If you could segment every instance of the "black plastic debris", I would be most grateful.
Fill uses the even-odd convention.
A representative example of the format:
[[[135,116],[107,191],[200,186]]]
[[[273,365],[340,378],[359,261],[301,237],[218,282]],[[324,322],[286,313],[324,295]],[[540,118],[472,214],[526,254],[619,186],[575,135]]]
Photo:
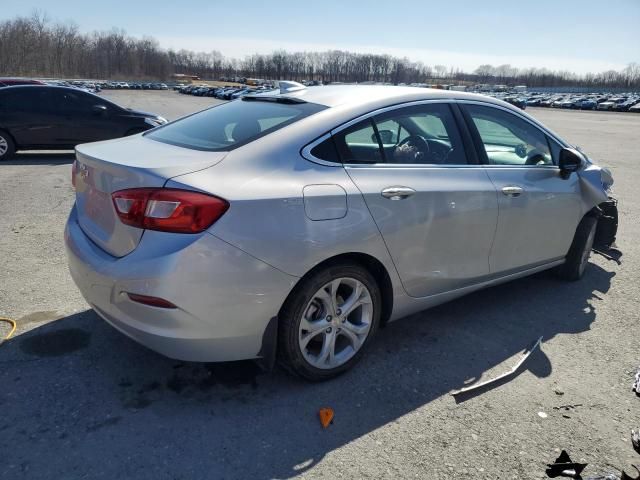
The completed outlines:
[[[582,480],[581,473],[586,468],[587,464],[576,463],[571,460],[567,452],[563,450],[560,455],[553,464],[547,464],[546,475],[550,478],[562,477],[569,478],[573,478],[578,480]]]
[[[636,430],[631,429],[631,433],[632,445],[635,451],[640,454],[640,429]]]
[[[636,395],[640,396],[640,368],[639,368],[635,376],[634,381],[632,388],[632,389],[636,394]]]
[[[598,222],[593,244],[596,250],[600,253],[608,251],[615,243],[618,226],[618,217],[617,200],[611,197],[606,201],[597,206],[599,215]]]

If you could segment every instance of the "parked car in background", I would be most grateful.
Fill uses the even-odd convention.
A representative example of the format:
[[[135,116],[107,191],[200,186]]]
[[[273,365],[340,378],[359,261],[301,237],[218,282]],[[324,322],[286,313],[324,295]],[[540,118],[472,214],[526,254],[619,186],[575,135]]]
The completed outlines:
[[[77,144],[121,137],[136,134],[166,123],[165,119],[157,115],[124,108],[99,96],[71,87],[29,85],[8,87],[0,89],[0,160],[8,159],[16,150],[65,149],[73,149]]]
[[[233,87],[233,88],[228,89],[223,91],[218,97],[218,98],[226,100],[230,100],[231,99],[231,95],[242,90],[242,88]]]
[[[614,110],[622,112],[627,112],[634,105],[639,101],[635,99],[629,99],[624,101],[617,104],[614,108]]]
[[[583,110],[595,110],[597,106],[597,102],[595,100],[591,99],[585,99],[578,102],[576,103],[577,107]]]
[[[73,177],[77,196],[65,230],[70,272],[80,291],[99,316],[131,338],[169,357],[190,361],[263,360],[267,366],[277,358],[287,370],[310,380],[325,380],[350,369],[362,356],[381,325],[470,292],[552,268],[565,280],[578,280],[585,273],[591,249],[614,241],[601,227],[612,223],[599,212],[616,210],[608,195],[612,176],[525,112],[506,103],[486,96],[420,88],[360,86],[305,87],[282,81],[280,90],[224,103],[135,137],[77,146]]]
[[[237,99],[249,94],[257,93],[259,91],[258,90],[251,88],[246,88],[248,89],[243,89],[232,94],[231,93],[230,99],[233,100]]]
[[[523,110],[526,109],[527,103],[525,99],[520,97],[505,97],[504,100],[505,101]]]
[[[614,109],[617,104],[615,102],[611,101],[605,101],[597,104],[597,110],[610,111]]]

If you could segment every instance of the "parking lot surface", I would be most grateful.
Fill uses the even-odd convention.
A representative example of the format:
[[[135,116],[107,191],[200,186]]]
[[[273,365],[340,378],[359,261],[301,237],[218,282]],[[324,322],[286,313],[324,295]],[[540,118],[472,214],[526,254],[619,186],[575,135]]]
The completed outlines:
[[[640,359],[638,346],[640,283],[640,201],[638,197],[640,115],[529,108],[530,113],[613,171],[621,219],[618,241],[621,265],[595,255],[582,281],[566,284],[547,272],[489,289],[393,323],[381,331],[358,367],[335,380],[321,384],[309,384],[277,371],[264,375],[250,362],[208,365],[179,362],[155,354],[118,333],[90,311],[69,277],[63,245],[63,227],[74,198],[70,182],[72,153],[23,153],[0,165],[0,314],[18,320],[18,332],[0,348],[0,479],[79,478],[193,479],[198,478],[439,478],[543,479],[545,466],[565,448],[574,460],[590,464],[584,476],[614,472],[639,460],[630,443],[630,428],[638,428],[640,400],[630,390]],[[156,113],[172,119],[213,104],[218,101],[159,91],[110,91],[102,94],[122,105]],[[518,377],[458,404],[449,393],[476,379],[487,379],[512,367],[520,351],[542,335],[542,348],[531,356]],[[334,424],[322,430],[317,417],[318,408],[329,406],[335,410]]]

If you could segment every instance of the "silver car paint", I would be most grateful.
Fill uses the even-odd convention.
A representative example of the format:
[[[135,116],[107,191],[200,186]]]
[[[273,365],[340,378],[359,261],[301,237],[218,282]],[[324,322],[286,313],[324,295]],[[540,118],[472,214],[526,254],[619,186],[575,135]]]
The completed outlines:
[[[491,272],[504,272],[550,260],[564,257],[568,251],[577,226],[582,216],[582,210],[580,186],[576,174],[567,179],[561,179],[558,167],[552,166],[525,166],[517,167],[495,166],[484,167],[498,192],[499,218],[489,260]],[[504,195],[501,190],[513,186],[520,188],[522,193],[517,196]]]
[[[361,192],[390,252],[406,292],[412,297],[424,297],[468,286],[488,277],[490,273],[488,261],[498,217],[498,204],[496,191],[483,168],[447,167],[428,166],[414,167],[351,165],[346,170]],[[385,188],[397,185],[412,188],[417,193],[400,200],[392,200],[380,195]]]
[[[552,241],[554,255],[535,261],[544,254],[540,249],[508,271],[497,271],[500,255],[498,244],[487,246],[489,231],[498,225],[500,192],[489,189],[491,172],[483,166],[423,168],[438,175],[438,183],[425,176],[416,181],[415,169],[396,169],[401,181],[385,181],[383,168],[358,168],[332,164],[303,156],[304,147],[340,125],[389,106],[427,100],[479,101],[509,110],[549,133],[563,146],[568,145],[524,113],[498,100],[460,93],[397,87],[319,87],[286,94],[332,107],[218,157],[201,152],[182,149],[195,163],[171,164],[172,147],[137,136],[125,144],[123,140],[79,147],[78,151],[119,165],[121,154],[150,160],[148,147],[171,165],[163,173],[141,165],[142,183],[155,176],[169,178],[164,186],[207,191],[230,201],[230,210],[193,244],[178,235],[147,231],[130,254],[130,244],[113,246],[110,255],[94,245],[78,225],[77,211],[72,212],[66,234],[72,275],[85,297],[107,321],[142,343],[174,358],[215,360],[258,357],[266,324],[277,312],[296,282],[316,265],[334,256],[351,253],[368,255],[381,262],[392,283],[393,308],[391,320],[452,299],[475,290],[562,264],[555,251],[571,241],[572,235]],[[536,177],[533,199],[527,200],[526,208],[541,206],[572,189],[584,193],[589,187],[597,191],[581,195],[582,207],[573,212],[571,200],[562,200],[563,217],[553,217],[567,223],[567,236],[585,212],[607,197],[595,178],[598,167],[586,166],[587,181],[574,174],[561,189],[544,176],[559,175],[556,169],[526,171]],[[365,198],[380,195],[379,187],[413,183],[437,204],[420,212],[419,205],[407,208],[407,200],[376,199],[379,206],[366,205]],[[124,290],[175,300],[181,308],[170,313],[120,300],[117,293]],[[404,219],[392,219],[386,211],[394,202],[411,210]],[[466,190],[473,192],[477,204],[452,189],[462,173]],[[447,234],[431,237],[437,226],[457,235],[447,250]],[[493,182],[509,182],[511,173],[493,172]],[[404,245],[414,256],[425,255],[410,266],[411,255],[397,255]],[[397,249],[385,242],[385,233],[398,241]],[[326,185],[330,190],[327,200],[318,195]],[[549,199],[542,193],[545,180],[550,185]],[[513,181],[525,182],[520,172],[514,172]],[[495,268],[491,269],[488,252],[494,252]],[[473,258],[464,248],[474,250],[481,258]],[[399,273],[408,270],[404,286]],[[133,175],[124,182],[136,186]],[[394,233],[394,225],[407,230]],[[153,323],[166,321],[164,328]],[[407,244],[414,237],[418,245]],[[110,244],[100,245],[109,252]]]
[[[143,234],[142,230],[125,225],[118,218],[111,197],[112,192],[128,188],[151,187],[161,187],[168,177],[209,167],[218,164],[225,156],[225,152],[200,152],[159,143],[145,138],[141,135],[123,138],[118,142],[106,141],[80,145],[76,148],[76,158],[79,166],[75,177],[76,185],[76,205],[80,214],[79,221],[84,232],[97,244],[111,254],[118,257],[125,256],[135,249]]]
[[[306,185],[303,189],[303,199],[306,216],[311,220],[315,221],[340,219],[346,216],[348,210],[347,203],[347,193],[341,186],[337,185],[324,184],[322,185]]]
[[[289,292],[298,279],[287,275],[207,233],[196,235],[183,235],[146,231],[138,247],[130,254],[122,258],[113,257],[94,244],[83,232],[78,222],[78,211],[74,206],[65,230],[65,237],[71,275],[87,302],[101,317],[133,339],[169,357],[192,361],[217,361],[236,360],[256,357],[262,342],[262,335],[270,319],[276,315]],[[178,309],[165,309],[145,306],[128,300],[127,292],[164,298],[177,305]]]

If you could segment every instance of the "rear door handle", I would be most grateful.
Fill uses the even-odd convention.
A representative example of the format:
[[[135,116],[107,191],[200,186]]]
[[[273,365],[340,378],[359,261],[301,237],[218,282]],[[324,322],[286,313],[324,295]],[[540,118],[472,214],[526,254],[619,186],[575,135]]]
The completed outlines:
[[[392,187],[388,187],[384,189],[381,193],[383,197],[392,200],[400,200],[405,199],[417,192],[410,187],[394,186]]]
[[[517,197],[521,195],[524,191],[522,187],[512,185],[510,186],[506,186],[502,188],[502,193],[507,196],[513,197]]]

